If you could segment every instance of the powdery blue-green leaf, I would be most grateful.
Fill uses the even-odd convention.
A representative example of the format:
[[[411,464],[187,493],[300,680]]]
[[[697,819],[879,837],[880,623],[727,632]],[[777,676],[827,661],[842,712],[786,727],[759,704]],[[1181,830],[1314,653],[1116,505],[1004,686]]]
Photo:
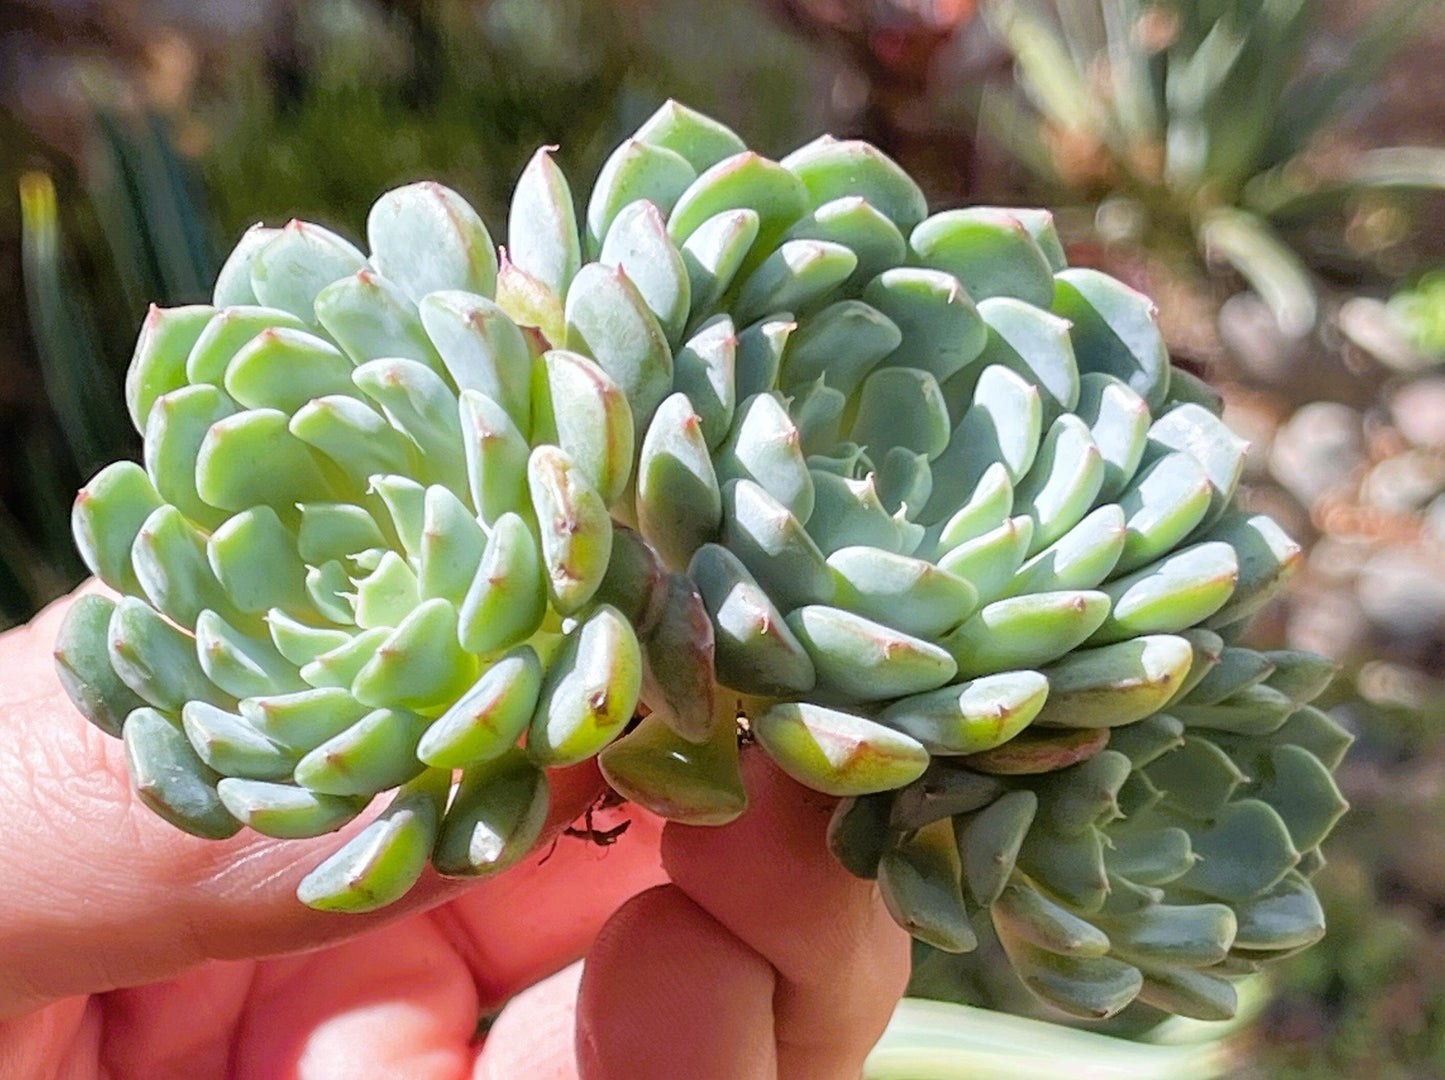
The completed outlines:
[[[1009,368],[1040,389],[1043,400],[1044,422],[1050,424],[1062,413],[1072,412],[1077,407],[1080,390],[1079,371],[1070,339],[1070,325],[1068,321],[1031,304],[1008,296],[996,296],[979,302],[978,314],[988,329],[987,340],[978,361],[979,365],[1000,364]]]
[[[757,211],[745,207],[720,212],[704,221],[694,229],[681,245],[680,251],[689,279],[692,311],[695,317],[709,314],[732,283],[757,238],[761,219]]]
[[[596,590],[606,569],[611,546],[612,526],[604,501],[585,475],[561,448],[543,445],[533,450],[527,466],[528,484],[540,534],[542,559],[552,603],[561,614],[571,614],[587,602]]]
[[[986,605],[940,641],[956,659],[961,674],[972,675],[1037,667],[1062,657],[1085,642],[1107,617],[1111,603],[1105,593],[1089,590],[1060,590],[1039,592],[1005,598]]]
[[[356,816],[365,806],[366,798],[316,794],[302,788],[274,782],[225,776],[216,785],[222,805],[233,817],[260,834],[281,839],[300,839],[334,832]]]
[[[735,317],[741,322],[750,322],[772,311],[803,309],[828,297],[839,285],[853,274],[857,266],[857,256],[848,248],[832,242],[812,240],[790,240],[783,243],[743,280],[738,290],[734,308]]]
[[[881,856],[878,871],[878,882],[883,901],[895,921],[916,938],[946,952],[965,952],[977,947],[977,937],[968,920],[959,880],[959,864],[951,822],[942,819],[924,827]]]
[[[527,728],[535,709],[543,675],[541,662],[531,647],[524,645],[511,650],[486,669],[474,685],[457,699],[443,714],[428,726],[416,749],[417,756],[428,765],[446,769],[467,768],[500,756],[513,746]]]
[[[635,286],[622,270],[589,263],[578,275],[566,298],[566,347],[594,359],[624,392],[631,406],[636,429],[639,437],[659,404],[672,388],[673,363],[665,332]]]
[[[621,499],[632,476],[635,433],[632,413],[622,389],[597,364],[583,356],[564,350],[549,350],[543,357],[547,392],[535,394],[533,405],[537,435],[558,444],[586,474],[594,487],[609,506]]]
[[[216,580],[231,604],[242,613],[262,613],[271,608],[293,603],[304,589],[305,568],[299,555],[297,536],[282,523],[275,510],[262,504],[228,518],[206,541],[206,556]]]
[[[259,304],[285,310],[308,322],[315,321],[314,300],[324,287],[337,279],[351,275],[362,269],[366,262],[365,256],[351,243],[335,233],[312,223],[292,220],[256,252],[250,263],[251,288]]]
[[[86,719],[111,736],[119,737],[127,715],[146,704],[115,672],[108,653],[107,637],[109,624],[115,609],[115,601],[94,593],[78,597],[67,612],[55,644],[56,667],[61,683],[70,699]]]
[[[757,246],[768,252],[784,230],[806,211],[806,190],[797,177],[776,163],[751,152],[738,152],[707,167],[679,198],[669,218],[669,231],[675,241],[685,244],[698,228],[715,215],[732,210],[749,209],[758,216]]]
[[[237,832],[242,824],[222,802],[217,791],[219,775],[201,761],[176,723],[169,717],[151,708],[140,708],[127,718],[123,734],[127,766],[133,789],[141,802],[178,829],[209,839],[223,839]]]
[[[528,732],[527,753],[532,760],[546,767],[573,764],[592,756],[619,734],[633,716],[642,688],[642,653],[633,629],[617,610],[603,605],[574,628],[548,670]]]
[[[514,264],[546,286],[558,296],[565,296],[581,264],[581,245],[572,194],[565,177],[551,157],[552,148],[544,147],[536,152],[518,180],[511,204],[508,229],[508,255]]]
[[[670,344],[675,347],[680,340],[691,306],[690,279],[682,257],[668,235],[664,218],[658,206],[645,200],[632,203],[617,213],[607,231],[598,258],[601,264],[620,268],[635,285],[644,302],[658,320]]]
[[[514,513],[507,513],[495,522],[473,577],[459,608],[458,634],[461,646],[470,652],[484,654],[507,648],[528,638],[539,628],[546,613],[547,585],[538,541],[522,518]]]
[[[205,703],[188,702],[182,713],[183,730],[197,756],[218,775],[239,776],[252,779],[281,780],[289,778],[298,758],[294,752],[275,743],[242,716]]]
[[[530,431],[531,356],[522,332],[495,302],[468,292],[446,291],[429,294],[420,304],[420,317],[455,386],[461,391],[474,390],[484,394],[501,405],[524,434]]]
[[[670,98],[640,126],[634,136],[638,142],[666,149],[682,157],[698,172],[702,172],[718,162],[747,149],[738,134],[719,122]]]
[[[642,199],[650,202],[665,214],[670,212],[678,197],[696,177],[697,173],[686,157],[669,148],[631,137],[619,145],[603,165],[592,191],[586,215],[588,247],[594,257],[599,251],[610,226],[622,209]]]
[[[846,396],[851,395],[866,376],[881,360],[898,350],[901,339],[899,327],[876,308],[857,300],[842,300],[823,309],[805,322],[788,338],[782,361],[779,382],[786,391],[792,392],[820,378],[830,387]]]
[[[843,197],[858,197],[875,207],[903,231],[909,231],[927,215],[927,203],[921,189],[898,164],[871,144],[858,140],[838,140],[826,135],[800,148],[782,160],[781,164],[802,179],[811,205],[815,207]]]
[[[913,635],[931,639],[958,625],[975,606],[977,592],[967,581],[924,560],[896,554],[870,546],[847,546],[832,552],[826,560],[836,579],[834,604]]]
[[[906,241],[898,226],[866,199],[856,195],[847,195],[816,205],[811,212],[798,220],[785,232],[783,240],[807,239],[836,243],[851,250],[857,259],[855,268],[842,287],[845,292],[857,292],[878,274],[902,261],[906,253]]]
[[[807,693],[813,689],[817,677],[811,660],[767,594],[733,552],[715,543],[700,547],[688,567],[688,576],[695,582],[713,624],[717,675],[721,684],[748,693],[770,696]]]
[[[943,384],[976,361],[986,344],[988,331],[971,297],[956,277],[941,270],[913,267],[896,267],[883,271],[865,288],[863,299],[892,322],[900,331],[900,341],[888,363],[927,370]]]
[[[731,427],[736,403],[736,360],[738,344],[736,330],[730,316],[721,314],[702,324],[682,346],[674,357],[674,391],[685,394],[699,420],[702,436],[709,449],[716,448]]]
[[[425,181],[396,188],[379,198],[368,213],[366,228],[372,263],[380,273],[398,284],[415,303],[428,294],[445,289],[459,289],[485,296],[493,294],[497,273],[497,258],[492,238],[478,215],[456,192],[434,181]]]
[[[215,309],[202,304],[168,309],[152,305],[146,315],[125,380],[125,401],[133,424],[138,432],[145,433],[151,408],[157,399],[186,385],[186,358],[215,313]]]
[[[600,751],[599,765],[610,786],[625,798],[672,820],[691,825],[723,825],[738,818],[748,805],[739,767],[739,751],[735,725],[720,723],[702,743],[684,738],[661,715],[653,714],[641,720],[636,727]]]
[[[1193,659],[1189,642],[1174,635],[1153,635],[1092,649],[1078,651],[1043,669],[1050,685],[1050,696],[1036,722],[1065,727],[1116,727],[1142,718],[1157,710],[1172,697]]]
[[[685,566],[697,548],[714,537],[721,519],[722,505],[718,478],[702,432],[702,421],[685,395],[678,393],[671,395],[656,412],[644,438],[638,464],[636,511],[639,529],[666,562],[675,567]]]
[[[462,650],[457,640],[457,612],[445,598],[424,601],[402,620],[378,647],[376,652],[355,675],[351,690],[359,702],[377,707],[425,708],[438,706],[452,700],[474,680],[476,672],[475,658]]]
[[[1040,307],[1048,308],[1054,296],[1054,279],[1048,260],[1023,224],[1006,210],[986,206],[937,213],[914,228],[908,241],[914,254],[925,266],[950,273],[958,279],[973,300],[980,301],[993,296],[1011,296]]]
[[[933,754],[956,755],[979,753],[1006,742],[1030,723],[1042,708],[1049,693],[1049,682],[1043,675],[1033,671],[1012,671],[987,676],[904,698],[887,707],[878,715],[882,722],[907,733],[922,742]]]
[[[309,907],[324,910],[359,912],[375,910],[401,898],[417,882],[428,863],[451,782],[448,773],[431,769],[400,790],[383,814],[312,870],[298,886],[297,897]]]
[[[1119,378],[1139,394],[1153,410],[1162,405],[1168,392],[1170,368],[1167,349],[1153,316],[1154,307],[1146,297],[1100,271],[1089,268],[1068,268],[1056,274],[1052,310],[1072,323],[1071,334],[1081,371],[1106,373]]]
[[[248,227],[242,234],[218,272],[213,291],[212,303],[219,308],[235,305],[256,305],[257,299],[251,281],[251,266],[257,253],[279,233],[279,229],[267,227],[258,222]]]
[[[793,514],[759,485],[750,479],[729,481],[723,488],[723,522],[721,537],[723,545],[734,553],[760,585],[785,607],[790,608],[811,602],[826,603],[832,596],[833,580],[822,553]]]
[[[368,713],[344,731],[323,742],[300,759],[293,774],[297,783],[311,791],[332,795],[370,796],[414,779],[425,767],[416,757],[417,743],[429,724],[426,718],[405,709],[381,708]]]
[[[818,691],[846,701],[873,701],[891,699],[932,689],[950,680],[957,670],[952,656],[937,646],[842,609],[823,605],[805,605],[788,614],[788,625],[810,655],[818,675]]]
[[[230,362],[239,350],[264,331],[280,329],[304,331],[308,324],[291,314],[277,309],[250,305],[221,308],[211,317],[187,353],[184,370],[185,382],[220,386]]]
[[[71,514],[72,533],[78,550],[88,569],[108,585],[121,592],[135,593],[140,588],[131,563],[132,547],[142,525],[163,502],[147,473],[133,462],[121,461],[104,467],[77,495]]]
[[[442,874],[471,877],[495,873],[517,862],[535,845],[547,816],[549,786],[545,772],[530,762],[521,750],[513,750],[465,771],[445,816],[432,855],[433,863]]]

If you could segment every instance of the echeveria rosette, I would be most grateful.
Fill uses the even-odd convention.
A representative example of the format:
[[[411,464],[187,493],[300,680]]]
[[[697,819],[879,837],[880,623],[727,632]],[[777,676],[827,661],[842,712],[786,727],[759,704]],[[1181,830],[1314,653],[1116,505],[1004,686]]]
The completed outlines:
[[[723,824],[745,808],[737,752],[745,733],[802,783],[842,798],[829,839],[849,871],[879,879],[889,909],[921,940],[951,951],[973,946],[971,919],[987,911],[1012,963],[1034,993],[1079,1015],[1108,1016],[1136,998],[1189,1016],[1229,1015],[1236,978],[1319,937],[1323,924],[1308,878],[1343,803],[1330,777],[1348,738],[1309,704],[1333,670],[1320,658],[1228,644],[1297,562],[1298,549],[1273,522],[1234,503],[1244,452],[1206,387],[1170,366],[1148,300],[1098,271],[1068,267],[1047,212],[977,207],[928,215],[923,193],[897,165],[868,144],[822,138],[773,163],[716,122],[669,103],[611,155],[580,219],[565,177],[544,149],[520,177],[501,251],[478,216],[450,189],[422,182],[383,195],[367,217],[368,254],[327,229],[299,222],[247,232],[219,274],[213,304],[150,312],[126,384],[127,407],[145,437],[144,462],[109,465],[79,495],[73,525],[83,557],[121,599],[89,594],[73,605],[56,649],[63,681],[84,714],[125,743],[138,798],[180,828],[214,838],[249,827],[277,838],[333,832],[391,790],[388,807],[304,880],[299,895],[312,906],[365,911],[403,896],[430,860],[443,874],[485,874],[509,865],[534,845],[548,806],[546,768],[597,758],[616,791],[677,821]]]

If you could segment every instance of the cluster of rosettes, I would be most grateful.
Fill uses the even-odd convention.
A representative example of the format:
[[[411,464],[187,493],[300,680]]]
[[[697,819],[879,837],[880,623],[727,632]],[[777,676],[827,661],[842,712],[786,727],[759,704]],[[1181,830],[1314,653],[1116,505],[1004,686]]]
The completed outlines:
[[[1147,299],[1094,269],[1068,268],[1048,213],[977,207],[928,215],[918,185],[872,145],[824,137],[773,163],[719,124],[670,102],[607,160],[580,222],[565,178],[544,148],[519,178],[502,252],[460,196],[431,182],[384,194],[367,218],[368,255],[329,230],[300,222],[248,231],[219,274],[213,304],[150,312],[125,387],[145,459],[108,466],[79,494],[73,528],[88,565],[122,598],[88,595],[73,606],[56,649],[63,681],[85,715],[124,742],[139,799],[177,826],[200,835],[311,836],[341,828],[381,792],[397,789],[388,807],[303,881],[300,898],[316,907],[366,911],[404,895],[430,860],[443,874],[480,875],[510,865],[535,843],[548,807],[547,769],[597,757],[616,791],[677,821],[723,824],[745,808],[737,748],[749,736],[801,783],[843,798],[829,838],[844,866],[878,882],[900,924],[941,949],[971,948],[970,918],[987,910],[1015,968],[1038,995],[1079,1015],[1106,1016],[1137,998],[1174,1012],[1217,1017],[1233,1012],[1232,980],[1323,932],[1309,876],[1343,803],[1330,777],[1348,737],[1309,702],[1332,674],[1321,658],[1230,647],[1230,636],[1276,589],[1299,555],[1275,523],[1233,505],[1244,452],[1205,386],[1170,366]]]

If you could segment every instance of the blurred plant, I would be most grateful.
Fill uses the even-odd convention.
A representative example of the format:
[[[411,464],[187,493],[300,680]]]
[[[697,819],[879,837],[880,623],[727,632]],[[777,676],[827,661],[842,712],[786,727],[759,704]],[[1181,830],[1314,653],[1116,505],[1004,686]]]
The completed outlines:
[[[196,114],[210,135],[200,161],[220,219],[232,236],[259,218],[292,215],[353,227],[378,190],[424,176],[439,178],[467,197],[488,221],[504,220],[510,188],[538,143],[563,143],[568,172],[591,180],[610,146],[672,92],[715,106],[724,119],[756,121],[764,147],[789,145],[803,133],[811,97],[797,90],[816,65],[810,47],[762,24],[740,4],[716,5],[704,15],[680,0],[640,0],[618,5],[569,0],[447,0],[429,5],[393,0],[324,0],[292,5],[264,55],[250,53],[227,65],[221,85],[196,103]]]
[[[1369,296],[1353,298],[1342,307],[1339,319],[1341,329],[1350,341],[1396,371],[1413,372],[1445,362],[1445,271],[1436,270],[1423,275],[1414,285],[1397,289],[1386,302]]]
[[[947,1001],[904,998],[866,1064],[863,1080],[918,1080],[925,1077],[1048,1080],[1060,1074],[1064,1063],[1087,1063],[1088,1075],[1103,1080],[1205,1080],[1234,1073],[1247,1057],[1243,1040],[1231,1037],[1258,1009],[1251,1001],[1234,1021],[1202,1021],[1172,1016],[1136,1040],[1123,1040],[1091,1030],[1072,1030],[1062,1025]]]
[[[85,573],[66,542],[70,486],[76,478],[117,455],[134,455],[136,441],[116,403],[116,373],[128,357],[127,327],[99,329],[95,308],[113,308],[116,298],[96,295],[68,257],[60,222],[62,203],[49,173],[31,170],[18,179],[21,226],[21,267],[30,343],[53,424],[31,423],[20,433],[24,466],[0,499],[0,626],[21,619]],[[120,281],[126,306],[134,309],[147,296],[166,297],[165,303],[182,303],[204,293],[217,264],[207,218],[189,166],[176,154],[162,119],[148,112],[132,117],[104,105],[95,109],[83,192],[76,197],[97,220],[98,245],[86,254],[106,260],[106,273]]]
[[[1380,73],[1391,56],[1411,38],[1430,0],[1388,0],[1333,64],[1314,62],[1323,34],[1321,6],[1299,0],[1207,0],[1203,2],[1119,0],[994,0],[984,8],[990,25],[1015,55],[1016,84],[987,86],[978,105],[983,129],[1040,178],[1098,203],[1094,229],[1101,240],[1138,241],[1198,264],[1194,255],[1232,267],[1268,306],[1283,337],[1297,339],[1316,327],[1323,279],[1342,280],[1354,287],[1400,273],[1379,261],[1400,240],[1399,214],[1384,213],[1394,228],[1328,228],[1324,248],[1311,231],[1324,220],[1382,193],[1445,187],[1445,150],[1408,146],[1340,156],[1319,152],[1318,138]]]
[[[538,142],[565,141],[573,174],[591,179],[609,146],[675,88],[731,119],[746,118],[764,147],[795,143],[810,125],[818,94],[798,92],[801,81],[832,77],[813,48],[758,20],[747,5],[717,5],[703,14],[684,0],[640,0],[616,7],[571,0],[415,3],[410,0],[327,0],[314,4],[277,4],[237,17],[237,26],[178,29],[144,3],[149,19],[125,21],[98,7],[79,33],[40,3],[16,10],[31,49],[48,48],[45,86],[15,96],[16,107],[39,94],[45,102],[25,116],[2,111],[0,182],[13,191],[23,171],[24,242],[14,241],[26,286],[19,310],[0,300],[0,318],[31,333],[0,344],[0,451],[21,465],[0,477],[0,627],[20,620],[84,575],[66,534],[70,491],[102,461],[135,455],[138,443],[111,403],[147,301],[173,305],[204,297],[218,263],[214,243],[256,221],[302,215],[353,226],[376,191],[423,175],[444,177],[495,221],[505,220],[505,196]],[[10,217],[0,212],[0,255],[8,254]]]
[[[1398,318],[1404,327],[1411,345],[1421,353],[1438,361],[1445,358],[1445,271],[1436,271],[1424,276],[1415,286],[1398,292],[1392,297],[1387,306],[1394,317]]]
[[[1442,886],[1439,829],[1400,829],[1399,821],[1436,822],[1445,809],[1441,781],[1445,744],[1440,735],[1445,714],[1445,685],[1437,682],[1407,702],[1371,702],[1350,707],[1362,737],[1340,777],[1351,799],[1371,812],[1352,814],[1335,838],[1330,864],[1317,878],[1331,931],[1327,944],[1282,964],[1279,992],[1260,1031],[1271,1046],[1267,1066],[1245,1074],[1277,1080],[1369,1077],[1396,1080],[1438,1075],[1445,1048],[1445,934],[1438,916]],[[1360,692],[1373,697],[1367,676],[1362,672]]]
[[[932,195],[953,197],[973,189],[972,125],[966,117],[946,118],[930,107],[937,99],[934,75],[956,38],[973,22],[978,10],[978,0],[871,0],[861,3],[842,3],[837,0],[770,0],[769,6],[790,26],[807,38],[833,43],[852,65],[835,80],[830,93],[832,110],[858,135],[887,148]]]

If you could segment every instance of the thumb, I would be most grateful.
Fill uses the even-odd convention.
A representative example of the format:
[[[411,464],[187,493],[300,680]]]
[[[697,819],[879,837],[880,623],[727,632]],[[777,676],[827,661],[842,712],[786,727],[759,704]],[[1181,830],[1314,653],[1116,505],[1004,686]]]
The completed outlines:
[[[0,851],[0,1021],[73,994],[98,992],[173,976],[208,960],[263,956],[302,950],[342,939],[455,897],[465,885],[428,872],[405,899],[381,911],[363,915],[313,911],[295,899],[300,878],[371,819],[368,813],[337,834],[306,840],[276,841],[245,831],[225,841],[207,841],[181,833],[138,803],[131,790],[121,744],[84,722],[70,703],[54,671],[50,650],[69,601],[62,599],[26,627],[0,636],[0,815],[6,841]],[[542,844],[581,813],[603,788],[594,764],[552,772],[552,806]],[[485,896],[487,881],[474,887]]]
[[[750,746],[740,758],[750,809],[734,823],[717,828],[668,823],[662,836],[662,861],[672,883],[641,893],[623,905],[599,934],[588,953],[577,1011],[580,1075],[588,1080],[694,1077],[807,1080],[858,1076],[866,1056],[883,1032],[909,977],[909,937],[888,915],[876,883],[852,877],[827,850],[825,833],[835,800],[802,787],[779,770],[760,749]]]

